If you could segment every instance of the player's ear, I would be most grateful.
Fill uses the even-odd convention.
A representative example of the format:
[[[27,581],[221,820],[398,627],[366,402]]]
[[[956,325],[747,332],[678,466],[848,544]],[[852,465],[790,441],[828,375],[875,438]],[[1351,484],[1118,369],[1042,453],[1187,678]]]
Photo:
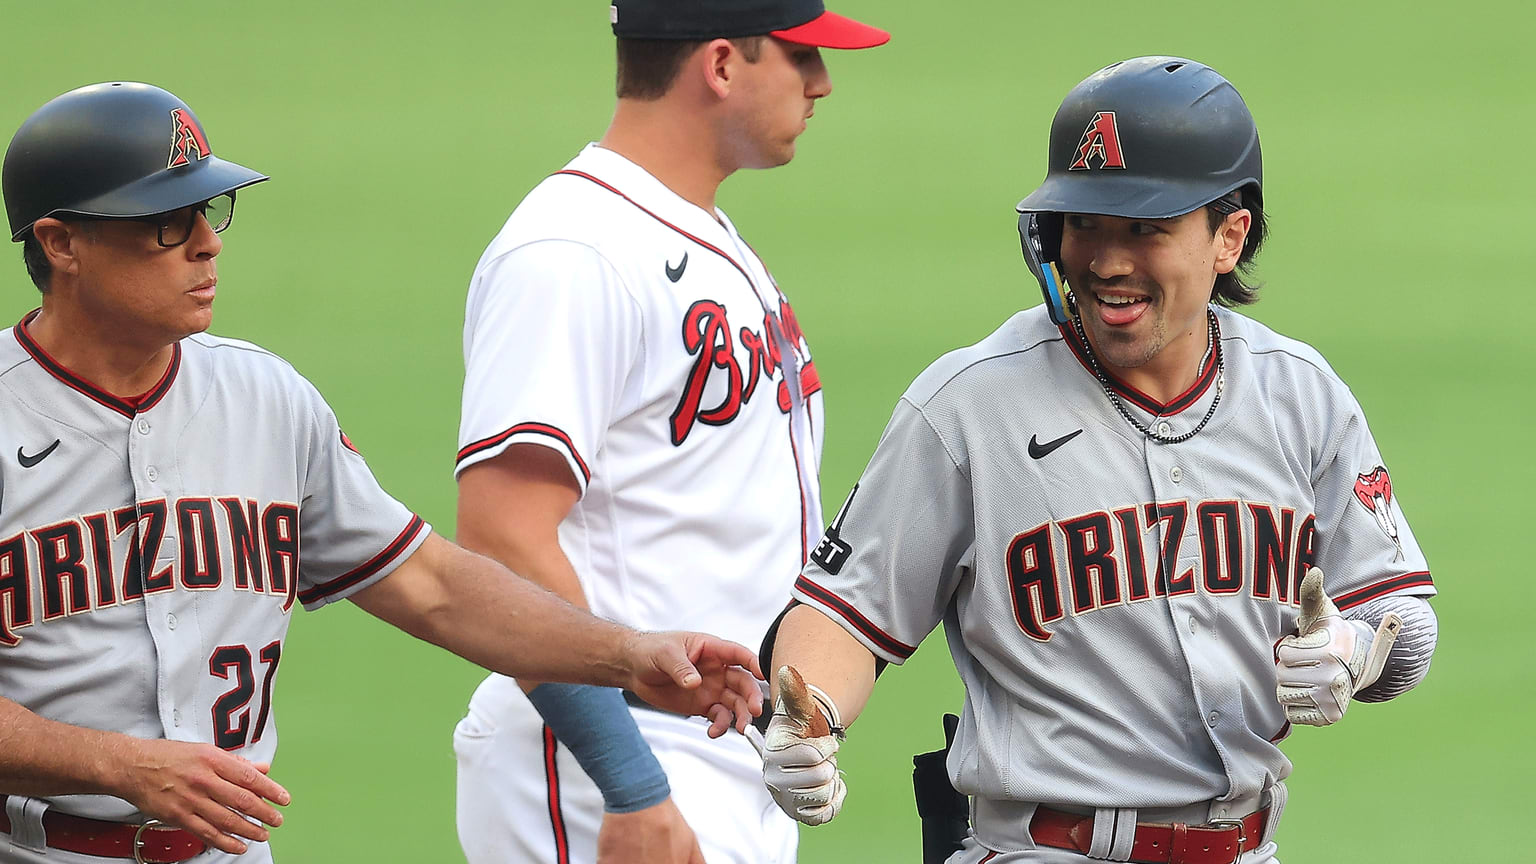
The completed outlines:
[[[1245,241],[1252,224],[1252,213],[1246,209],[1240,209],[1233,213],[1227,214],[1216,231],[1212,242],[1216,245],[1215,269],[1218,274],[1230,273],[1236,268],[1243,250]]]
[[[74,274],[79,272],[79,249],[85,238],[87,232],[85,223],[70,224],[48,216],[35,222],[32,230],[38,244],[48,260],[53,272]]]
[[[740,52],[730,40],[721,38],[712,40],[703,46],[694,59],[701,71],[706,85],[718,99],[725,99],[731,91],[739,66],[744,62]]]

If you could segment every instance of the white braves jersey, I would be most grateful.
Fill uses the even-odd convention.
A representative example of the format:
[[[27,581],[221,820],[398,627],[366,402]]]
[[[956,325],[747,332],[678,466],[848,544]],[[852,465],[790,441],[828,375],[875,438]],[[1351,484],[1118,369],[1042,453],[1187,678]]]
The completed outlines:
[[[457,472],[523,441],[548,446],[565,455],[582,495],[559,529],[560,544],[582,581],[588,603],[596,614],[643,629],[699,629],[755,646],[779,611],[821,527],[817,475],[823,434],[820,383],[793,311],[764,266],[720,210],[710,214],[679,197],[643,169],[611,151],[592,145],[529,193],[482,256],[470,281],[464,339],[466,369]]]
[[[1042,307],[1017,314],[981,343],[944,356],[921,375],[903,397],[866,471],[796,583],[795,597],[826,612],[879,657],[900,664],[941,620],[968,696],[948,768],[958,790],[982,799],[1122,808],[1174,807],[1221,798],[1253,797],[1291,770],[1277,743],[1289,730],[1275,694],[1274,643],[1295,628],[1300,577],[1315,563],[1341,609],[1392,593],[1434,594],[1434,587],[1358,403],[1316,351],[1233,312],[1218,309],[1225,381],[1210,353],[1193,387],[1167,405],[1112,381],[1127,410],[1167,437],[1195,429],[1220,390],[1221,400],[1207,427],[1183,443],[1160,445],[1120,417],[1092,372],[1076,331],[1052,325]]]
[[[375,583],[408,557],[425,538],[430,528],[381,489],[318,392],[283,360],[248,343],[196,334],[177,343],[167,373],[154,389],[131,401],[103,392],[53,360],[25,331],[29,317],[0,336],[0,466],[0,694],[42,716],[61,722],[141,737],[212,743],[257,762],[271,761],[278,741],[271,699],[293,605],[314,609]],[[128,821],[139,818],[131,804],[109,796],[58,796],[51,806],[80,815]]]

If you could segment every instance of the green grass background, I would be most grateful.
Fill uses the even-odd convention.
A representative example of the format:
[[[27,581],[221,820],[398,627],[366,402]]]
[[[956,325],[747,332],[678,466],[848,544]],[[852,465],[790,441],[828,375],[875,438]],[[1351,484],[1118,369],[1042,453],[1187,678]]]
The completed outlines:
[[[1517,543],[1529,538],[1533,283],[1531,150],[1536,133],[1525,40],[1534,20],[1526,4],[1485,0],[1416,7],[1380,2],[1053,4],[995,0],[931,3],[842,0],[834,8],[889,27],[896,39],[880,51],[828,55],[837,91],[820,106],[792,166],[730,179],[720,200],[774,268],[813,344],[827,391],[826,501],[834,509],[863,466],[898,395],[917,372],[944,350],[976,340],[1037,295],[1019,258],[1012,205],[1043,177],[1047,124],[1062,95],[1080,78],[1113,60],[1146,53],[1182,54],[1213,64],[1240,87],[1261,125],[1272,230],[1256,317],[1319,348],[1356,390],[1440,585],[1441,644],[1428,682],[1394,704],[1357,707],[1339,728],[1299,731],[1285,746],[1298,765],[1280,841],[1286,862],[1516,860],[1527,853],[1532,678],[1528,560]],[[165,86],[191,102],[219,152],[275,177],[244,195],[223,255],[216,332],[255,340],[286,356],[325,392],[386,487],[451,535],[464,286],[480,251],[524,192],[603,130],[611,109],[612,49],[602,0],[481,2],[5,3],[0,26],[0,127],[6,135],[47,98],[87,82],[138,78]],[[283,744],[274,772],[296,797],[274,842],[281,862],[454,861],[452,728],[481,672],[344,606],[295,617],[277,694]],[[917,861],[908,756],[939,741],[937,712],[957,705],[959,690],[941,640],[932,637],[910,664],[887,675],[841,757],[853,791],[838,822],[803,834],[804,862]],[[0,319],[15,320],[38,300],[21,268],[18,249],[0,280]]]

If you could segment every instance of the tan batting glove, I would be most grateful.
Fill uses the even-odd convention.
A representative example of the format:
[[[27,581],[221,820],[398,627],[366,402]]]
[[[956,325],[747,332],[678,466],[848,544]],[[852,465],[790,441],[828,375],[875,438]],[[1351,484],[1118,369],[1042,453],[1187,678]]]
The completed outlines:
[[[846,795],[846,784],[836,765],[836,753],[843,739],[843,732],[835,704],[823,691],[806,683],[792,666],[782,666],[777,673],[778,691],[763,748],[764,780],[773,799],[788,816],[808,825],[819,825],[831,821],[839,812]]]
[[[1354,694],[1377,681],[1403,624],[1397,615],[1389,612],[1375,632],[1364,622],[1346,620],[1324,590],[1322,570],[1310,568],[1299,588],[1300,611],[1296,634],[1282,638],[1276,646],[1277,695],[1290,723],[1325,727],[1341,720]]]

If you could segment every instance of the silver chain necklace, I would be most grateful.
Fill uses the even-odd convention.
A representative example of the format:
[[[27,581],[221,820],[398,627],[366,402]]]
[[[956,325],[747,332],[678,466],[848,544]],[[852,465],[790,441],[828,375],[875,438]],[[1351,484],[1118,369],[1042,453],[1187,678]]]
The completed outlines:
[[[1221,346],[1219,324],[1213,311],[1207,309],[1209,338],[1216,358],[1217,367],[1216,394],[1203,419],[1191,431],[1175,436],[1166,436],[1144,425],[1129,412],[1113,389],[1106,374],[1101,368],[1084,330],[1079,315],[1072,315],[1072,321],[1075,331],[1082,342],[1092,370],[1103,390],[1120,415],[1146,437],[1162,444],[1175,444],[1188,440],[1200,432],[1212,418],[1220,402],[1224,386],[1224,358]]]

